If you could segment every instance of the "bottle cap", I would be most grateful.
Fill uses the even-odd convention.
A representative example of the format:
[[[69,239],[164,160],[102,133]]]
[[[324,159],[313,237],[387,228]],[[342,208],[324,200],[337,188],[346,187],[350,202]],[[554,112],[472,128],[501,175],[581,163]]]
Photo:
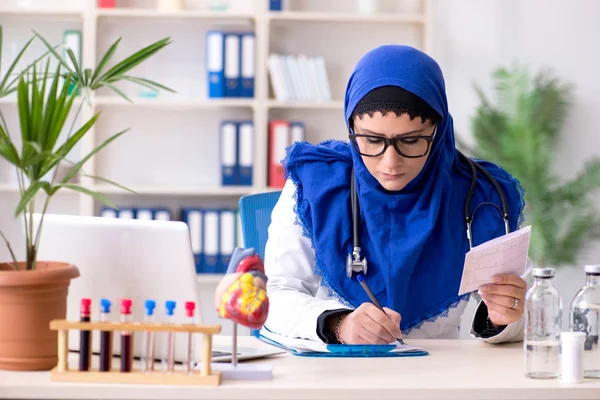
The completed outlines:
[[[156,302],[153,300],[146,300],[145,303],[146,315],[150,316],[153,315],[154,309],[156,305]]]
[[[132,299],[122,299],[121,302],[121,314],[131,314]]]
[[[166,309],[166,315],[171,316],[174,314],[174,310],[176,306],[176,302],[174,301],[166,301],[165,305]]]
[[[188,302],[190,301],[186,302],[185,303],[185,312],[187,317],[191,317],[194,316],[195,303],[193,302]]]
[[[103,298],[100,303],[101,307],[101,312],[104,313],[110,313],[111,302],[109,299]]]
[[[561,332],[561,339],[562,341],[571,342],[579,342],[583,343],[584,342],[586,337],[586,333],[585,332],[575,331],[569,331],[565,332]]]
[[[555,273],[555,269],[553,268],[534,268],[533,270],[533,274],[535,277],[550,278],[554,277]]]
[[[585,265],[584,270],[585,268],[585,273],[592,274],[600,274],[600,264],[595,264],[597,265]]]
[[[81,301],[81,309],[80,307],[81,313],[85,313],[88,314],[90,313],[91,299],[87,298],[82,298]]]

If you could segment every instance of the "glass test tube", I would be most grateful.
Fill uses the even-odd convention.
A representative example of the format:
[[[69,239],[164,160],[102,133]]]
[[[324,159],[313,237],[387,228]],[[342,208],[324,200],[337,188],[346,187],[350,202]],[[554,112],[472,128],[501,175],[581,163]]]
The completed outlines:
[[[141,367],[141,371],[152,371],[154,367],[154,358],[155,336],[155,332],[149,331],[143,332],[142,344]],[[145,305],[145,310],[144,323],[150,323],[154,322],[154,310],[156,305],[155,301],[151,300],[146,300]]]
[[[132,367],[132,333],[126,330],[121,332],[121,355],[120,372],[130,372]],[[125,323],[129,323],[132,321],[131,310],[132,301],[129,299],[122,299],[121,304],[121,322]]]
[[[91,352],[91,346],[90,341],[91,331],[87,330],[81,330],[80,333],[79,360],[79,371],[88,371],[90,366]],[[80,317],[80,322],[90,322],[90,317],[91,299],[87,298],[81,298]]]
[[[163,373],[168,372],[172,372],[174,369],[175,336],[175,332],[163,332],[164,336],[163,337],[162,356],[161,359],[162,369]],[[166,301],[165,306],[165,324],[175,324],[174,310],[176,306],[176,301]]]
[[[112,357],[112,339],[113,335],[112,331],[101,331],[100,336],[100,361],[99,372],[110,372],[112,365],[111,366]],[[111,301],[108,299],[101,299],[100,323],[106,323],[110,322],[110,313]]]
[[[184,364],[184,372],[188,373],[192,372],[195,365],[194,354],[194,338],[193,333],[189,332],[186,337],[186,343],[185,347],[186,351],[186,356]],[[195,304],[194,302],[185,302],[185,317],[184,324],[191,325],[195,324],[194,314]]]

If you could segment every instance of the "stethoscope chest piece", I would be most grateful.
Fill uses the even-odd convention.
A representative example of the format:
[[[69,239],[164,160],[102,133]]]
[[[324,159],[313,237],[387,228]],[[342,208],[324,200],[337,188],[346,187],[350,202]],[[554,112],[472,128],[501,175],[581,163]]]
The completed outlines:
[[[347,277],[352,279],[353,273],[360,273],[366,276],[367,272],[367,259],[363,258],[361,261],[360,254],[360,249],[355,248],[353,254],[354,255],[348,254],[347,256],[346,267]]]

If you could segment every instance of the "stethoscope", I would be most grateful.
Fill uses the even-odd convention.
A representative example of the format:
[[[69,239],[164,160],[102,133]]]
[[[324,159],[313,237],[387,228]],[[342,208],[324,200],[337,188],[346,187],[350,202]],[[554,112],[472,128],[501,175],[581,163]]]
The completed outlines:
[[[469,190],[465,201],[464,210],[467,237],[469,242],[469,248],[473,249],[472,221],[475,213],[480,206],[484,205],[492,205],[499,211],[504,221],[505,229],[506,234],[510,233],[508,208],[506,198],[504,192],[495,178],[486,170],[480,165],[458,151],[459,159],[467,164],[471,171],[471,181]],[[361,257],[361,250],[359,226],[360,223],[359,218],[360,213],[357,192],[355,182],[354,170],[352,170],[351,183],[351,200],[353,247],[353,252],[347,256],[346,270],[348,278],[352,278],[353,274],[366,275],[368,266],[366,257]],[[502,205],[502,209],[492,202],[484,202],[480,204],[470,214],[471,199],[474,192],[477,181],[478,172],[482,173],[494,186],[500,197]]]

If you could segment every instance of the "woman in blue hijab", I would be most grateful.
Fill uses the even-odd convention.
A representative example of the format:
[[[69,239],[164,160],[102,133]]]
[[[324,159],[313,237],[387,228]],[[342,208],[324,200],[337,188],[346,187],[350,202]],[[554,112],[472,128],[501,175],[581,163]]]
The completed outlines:
[[[455,145],[453,121],[448,109],[443,75],[437,63],[425,53],[408,46],[386,45],[370,51],[357,64],[347,85],[343,114],[350,134],[348,143],[334,140],[318,144],[298,143],[289,148],[284,164],[288,179],[273,213],[265,255],[265,271],[269,279],[267,287],[271,307],[265,327],[277,334],[331,343],[389,343],[400,337],[431,338],[458,338],[460,320],[470,295],[458,296],[465,256],[469,249],[463,213],[465,199],[471,182],[470,169],[460,161]],[[499,275],[493,284],[482,286],[478,292],[482,299],[473,318],[471,334],[493,343],[522,340],[522,319],[526,282],[516,275]],[[368,259],[368,272],[364,278],[386,313],[374,306],[360,284],[346,276],[346,257],[353,249],[350,186],[353,173],[360,207],[360,235],[362,252]],[[500,167],[488,162],[478,161],[499,183],[505,193],[509,209],[511,231],[518,229],[522,221],[523,198],[520,184]],[[480,207],[473,222],[474,246],[505,234],[504,222],[495,207]],[[487,180],[479,179],[472,200],[473,207],[485,201],[501,205],[498,194]]]

